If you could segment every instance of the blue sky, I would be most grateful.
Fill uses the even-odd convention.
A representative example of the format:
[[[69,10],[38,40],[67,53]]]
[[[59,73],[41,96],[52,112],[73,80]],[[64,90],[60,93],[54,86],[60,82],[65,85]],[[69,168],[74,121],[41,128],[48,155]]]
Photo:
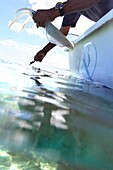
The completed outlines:
[[[53,7],[56,4],[57,0],[52,1],[50,0],[1,0],[0,3],[1,10],[0,11],[0,23],[1,27],[0,28],[0,58],[4,59],[5,61],[8,57],[8,60],[16,60],[21,63],[24,59],[25,64],[27,64],[32,60],[33,60],[34,55],[45,46],[48,42],[45,31],[42,27],[37,29],[33,21],[31,22],[30,23],[22,33],[20,36],[18,31],[22,25],[22,21],[21,19],[16,23],[15,23],[10,30],[8,27],[9,23],[14,19],[15,12],[19,9],[21,8],[28,7],[34,9],[34,10],[39,9],[44,9]],[[43,61],[43,63],[47,63],[47,64],[60,67],[64,67],[64,68],[68,67],[68,53],[64,51],[64,48],[56,47],[50,52],[49,52],[47,56]],[[78,27],[78,31],[77,33],[75,29],[70,30],[75,33],[80,34],[86,29],[86,21],[84,21],[84,19],[81,20],[85,22],[84,27],[85,25],[84,30],[82,28],[80,23]],[[58,17],[53,23],[59,29],[62,21],[62,17]],[[89,20],[87,21],[87,28],[90,24]],[[59,50],[60,48],[60,52],[59,54]],[[60,60],[61,62],[58,61]]]

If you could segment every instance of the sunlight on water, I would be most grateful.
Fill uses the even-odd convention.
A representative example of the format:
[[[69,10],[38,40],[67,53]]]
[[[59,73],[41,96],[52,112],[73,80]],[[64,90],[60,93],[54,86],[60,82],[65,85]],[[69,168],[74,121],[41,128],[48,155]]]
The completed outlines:
[[[81,80],[77,78],[58,72],[53,73],[33,68],[26,68],[22,66],[10,64],[1,61],[0,66],[0,137],[0,169],[3,170],[73,170],[113,170],[113,148],[112,144],[113,138],[113,90],[96,83],[94,84],[85,80]]]
[[[24,151],[20,153],[21,152],[14,152],[16,153],[10,152],[7,150],[5,150],[1,145],[0,150],[0,169],[9,170],[29,170],[33,169],[33,170],[37,169],[50,170],[56,170],[56,169],[58,165],[55,163],[51,163],[51,164],[47,162],[48,161],[36,153],[34,152],[30,152]]]

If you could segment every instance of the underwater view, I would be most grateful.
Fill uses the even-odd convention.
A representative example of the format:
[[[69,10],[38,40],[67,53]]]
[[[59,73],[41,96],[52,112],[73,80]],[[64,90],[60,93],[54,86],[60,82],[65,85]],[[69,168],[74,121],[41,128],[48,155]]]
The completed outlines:
[[[0,170],[113,170],[113,96],[113,90],[103,85],[85,80],[77,77],[73,77],[69,72],[61,72],[60,70],[52,71],[48,71],[38,68],[20,65],[0,60]]]

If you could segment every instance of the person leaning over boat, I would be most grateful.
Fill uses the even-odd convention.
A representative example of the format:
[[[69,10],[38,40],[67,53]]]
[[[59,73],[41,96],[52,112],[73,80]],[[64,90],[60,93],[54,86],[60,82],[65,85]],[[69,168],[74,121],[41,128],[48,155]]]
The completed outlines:
[[[83,15],[91,20],[95,22],[97,21],[113,8],[113,0],[67,0],[67,2],[61,3],[63,2],[58,2],[55,7],[48,10],[37,10],[33,17],[34,21],[35,22],[37,27],[42,26],[40,27],[44,27],[46,22],[50,22],[54,20],[56,18],[60,16],[64,16],[62,24],[60,31],[66,36],[68,33],[71,27],[75,27],[77,22],[79,19],[81,15]],[[55,44],[49,43],[45,46],[45,47],[36,54],[34,58],[34,61],[38,61],[41,62],[46,55],[52,48],[56,46]]]

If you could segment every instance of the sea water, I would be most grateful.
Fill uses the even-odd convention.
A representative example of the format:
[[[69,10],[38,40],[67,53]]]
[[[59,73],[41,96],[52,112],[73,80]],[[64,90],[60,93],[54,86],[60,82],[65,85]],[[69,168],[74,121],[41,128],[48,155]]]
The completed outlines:
[[[93,83],[80,78],[74,77],[67,72],[63,73],[59,70],[53,71],[46,71],[27,66],[5,62],[0,59],[0,170],[113,170],[113,90],[97,83]]]

